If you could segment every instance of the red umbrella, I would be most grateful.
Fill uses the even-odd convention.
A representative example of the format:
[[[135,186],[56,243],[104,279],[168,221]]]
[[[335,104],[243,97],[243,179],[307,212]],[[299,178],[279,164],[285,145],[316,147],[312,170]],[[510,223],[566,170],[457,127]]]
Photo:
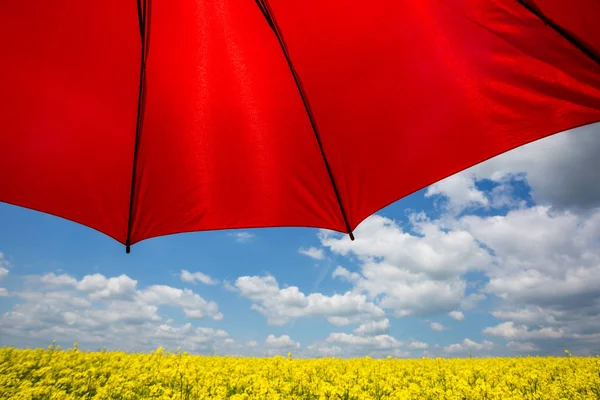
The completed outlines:
[[[278,226],[320,227],[350,233],[365,218],[392,202],[441,179],[508,150],[555,133],[600,120],[600,2],[593,0],[564,1],[560,0],[382,0],[369,3],[350,0],[159,0],[43,1],[3,0],[0,4],[0,201],[56,215],[98,230],[127,246],[151,237],[189,231]]]

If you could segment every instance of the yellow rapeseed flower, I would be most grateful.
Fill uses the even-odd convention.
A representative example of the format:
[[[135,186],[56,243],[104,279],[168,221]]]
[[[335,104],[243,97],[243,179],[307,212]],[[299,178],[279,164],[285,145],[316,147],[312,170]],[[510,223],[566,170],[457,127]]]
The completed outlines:
[[[179,349],[172,353],[161,347],[150,353],[131,353],[104,350],[97,352],[81,351],[76,343],[72,349],[63,350],[53,344],[46,349],[18,349],[11,347],[0,347],[0,399],[92,399],[97,400],[120,399],[381,399],[499,399],[507,400],[528,399],[600,399],[600,357],[592,357],[553,357],[483,358],[448,359],[437,358],[409,359],[395,359],[390,356],[381,361],[369,357],[358,359],[323,358],[315,359],[293,359],[290,352],[287,357],[243,358],[216,356],[193,356]]]

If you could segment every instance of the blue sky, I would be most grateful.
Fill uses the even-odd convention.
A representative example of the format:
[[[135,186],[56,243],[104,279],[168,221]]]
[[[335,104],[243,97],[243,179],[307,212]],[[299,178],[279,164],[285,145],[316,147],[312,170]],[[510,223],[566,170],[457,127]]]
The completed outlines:
[[[205,354],[270,355],[291,352],[299,356],[393,356],[403,357],[476,355],[560,354],[567,348],[576,354],[600,354],[600,160],[600,126],[594,125],[549,137],[492,159],[394,203],[363,222],[356,231],[353,243],[346,236],[314,229],[282,228],[188,233],[146,240],[135,245],[128,256],[121,244],[93,230],[63,219],[0,203],[0,344],[23,346],[46,346],[53,340],[66,347],[77,341],[83,348],[118,348],[130,351],[144,351],[161,346]]]

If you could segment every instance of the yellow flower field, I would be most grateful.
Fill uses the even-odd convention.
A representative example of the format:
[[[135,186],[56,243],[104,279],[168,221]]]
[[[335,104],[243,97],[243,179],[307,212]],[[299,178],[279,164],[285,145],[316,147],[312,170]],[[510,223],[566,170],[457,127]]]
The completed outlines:
[[[24,350],[6,347],[0,349],[0,399],[217,399],[221,398],[240,399],[544,399],[600,399],[600,357],[557,357],[485,358],[451,359],[338,359],[332,358],[306,359],[278,356],[271,358],[249,358],[194,356],[179,352],[174,354],[159,349],[150,353],[101,352],[84,352],[74,348],[66,350],[51,346],[47,349]]]

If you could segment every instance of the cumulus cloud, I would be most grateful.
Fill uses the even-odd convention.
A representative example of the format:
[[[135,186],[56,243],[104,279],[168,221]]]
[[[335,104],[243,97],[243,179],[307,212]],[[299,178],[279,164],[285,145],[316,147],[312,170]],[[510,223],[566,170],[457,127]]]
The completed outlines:
[[[108,278],[98,273],[84,276],[80,281],[67,274],[58,275],[50,273],[40,277],[40,282],[50,287],[70,286],[79,292],[87,293],[89,298],[93,301],[102,300],[108,300],[113,301],[120,300],[132,303],[139,303],[156,306],[170,306],[182,308],[186,316],[193,319],[198,319],[206,317],[210,317],[215,320],[219,320],[224,317],[218,310],[218,305],[214,302],[205,300],[199,295],[188,289],[180,289],[165,285],[151,285],[141,290],[137,288],[138,281],[123,274],[116,277]],[[193,279],[197,279],[196,275],[192,275]]]
[[[528,353],[533,352],[539,350],[537,346],[533,343],[529,342],[521,342],[511,341],[507,343],[506,347],[511,350],[518,353]]]
[[[407,345],[408,348],[421,350],[425,350],[429,348],[429,345],[426,343],[420,341],[412,340],[414,341],[410,341]]]
[[[153,342],[158,343],[164,347],[169,348],[175,348],[179,346],[193,351],[216,352],[219,347],[225,347],[225,345],[234,343],[226,331],[219,329],[195,327],[189,322],[181,326],[172,326],[165,324],[161,324],[153,328],[149,333],[150,338]]]
[[[360,281],[362,277],[359,273],[353,272],[351,272],[345,268],[341,266],[337,266],[335,270],[333,271],[332,276],[334,278],[338,277],[346,280],[353,283],[356,283]]]
[[[282,335],[278,337],[270,333],[265,341],[265,346],[278,349],[299,348],[301,344],[291,339],[289,335]]]
[[[451,318],[457,321],[461,321],[465,319],[463,312],[454,310],[456,311],[450,311],[449,315]]]
[[[1,251],[0,254],[0,280],[1,280],[7,277],[9,273],[9,269],[8,268],[10,265],[6,259],[5,259],[4,255]],[[0,297],[4,297],[8,296],[8,292],[6,288],[0,287]]]
[[[8,269],[5,268],[0,266],[0,280],[4,279],[8,274],[9,273]],[[4,288],[0,287],[0,297],[4,297],[8,296],[8,291]]]
[[[390,327],[389,319],[386,318],[379,321],[370,321],[362,324],[357,328],[354,331],[355,334],[363,336],[369,336],[378,334],[387,333]]]
[[[334,325],[345,325],[381,319],[385,316],[384,311],[373,303],[368,301],[365,295],[349,292],[327,296],[320,293],[313,293],[306,295],[300,291],[298,287],[292,286],[281,288],[273,276],[244,276],[237,279],[235,285],[241,295],[253,301],[252,308],[266,317],[269,324],[274,325],[283,325],[293,318],[304,317],[320,317],[325,318]]]
[[[443,231],[436,222],[430,220],[423,214],[415,214],[411,216],[410,225],[415,234],[407,233],[393,220],[376,214],[366,219],[356,230],[356,241],[351,241],[346,235],[322,234],[321,239],[324,246],[330,248],[332,252],[345,256],[349,254],[355,255],[364,263],[380,264],[375,260],[382,259],[383,263],[400,270],[406,275],[419,274],[424,274],[433,279],[443,279],[455,276],[488,264],[491,260],[488,253],[479,246],[475,239],[469,232],[462,230]]]
[[[189,272],[188,270],[182,269],[180,275],[182,281],[190,283],[194,283],[199,282],[208,285],[215,285],[219,283],[208,275],[201,272]]]
[[[468,338],[465,338],[462,343],[452,344],[443,348],[443,351],[447,353],[459,353],[471,351],[481,351],[490,350],[494,347],[494,343],[487,340],[483,340],[480,344]]]
[[[488,327],[483,330],[484,334],[496,336],[508,339],[517,340],[551,339],[555,339],[562,338],[566,333],[561,329],[546,327],[535,330],[531,330],[524,325],[518,326],[512,321],[508,321],[493,327]]]
[[[600,123],[536,142],[479,165],[460,174],[474,182],[486,180],[502,188],[505,194],[511,191],[511,186],[528,185],[536,205],[512,204],[509,212],[446,217],[440,220],[440,227],[467,231],[493,255],[493,262],[484,270],[487,280],[478,296],[493,296],[501,302],[491,314],[503,322],[484,331],[510,341],[509,350],[538,351],[543,354],[560,352],[563,346],[578,350],[580,354],[596,354],[600,349],[600,307],[600,190],[597,184],[599,159],[596,154],[600,146]],[[458,204],[463,200],[441,184],[435,193],[454,204]],[[462,303],[462,308],[471,308],[477,304]],[[487,200],[493,200],[494,193],[486,192]],[[494,201],[488,201],[488,206],[495,207]]]
[[[440,332],[444,331],[448,329],[447,327],[438,322],[431,322],[430,324],[430,328],[434,331],[436,332]]]
[[[323,245],[335,253],[345,256],[356,255],[360,266],[360,272],[352,272],[339,265],[333,272],[333,276],[347,281],[353,285],[353,292],[367,294],[370,299],[379,299],[378,305],[384,309],[392,310],[396,317],[433,315],[450,312],[460,307],[465,298],[466,282],[460,276],[469,271],[486,269],[491,263],[492,258],[486,250],[482,248],[471,234],[464,230],[445,230],[422,214],[416,214],[410,217],[410,225],[415,234],[403,230],[394,220],[377,215],[367,218],[356,230],[356,239],[353,243],[347,237],[322,230],[319,236]]]
[[[461,308],[466,309],[471,309],[475,308],[478,304],[479,303],[487,298],[486,294],[480,293],[471,293],[461,300],[460,303]]]
[[[237,292],[237,288],[230,282],[226,280],[224,280],[222,285],[225,290],[232,292]]]
[[[424,355],[430,345],[419,341],[411,340],[407,342],[399,340],[389,334],[381,333],[366,336],[354,333],[334,332],[329,334],[324,341],[311,344],[307,349],[311,354],[323,356],[338,356],[344,358],[360,357],[369,356],[376,358],[384,358],[389,356],[400,357],[408,357]]]
[[[46,274],[25,280],[28,286],[10,294],[18,300],[0,319],[0,336],[16,344],[31,345],[31,341],[50,341],[55,339],[68,346],[76,341],[90,345],[105,345],[117,348],[145,349],[165,340],[164,335],[168,333],[176,340],[182,340],[189,345],[191,350],[211,350],[200,343],[212,342],[215,337],[223,337],[223,331],[192,327],[191,325],[174,326],[169,318],[166,322],[160,314],[160,307],[165,306],[181,308],[186,316],[191,319],[210,317],[216,321],[222,318],[216,303],[207,301],[191,291],[163,285],[154,285],[141,289],[137,289],[137,281],[125,275],[108,278],[100,274],[85,275],[80,281],[69,275]]]
[[[134,280],[123,274],[116,277],[107,278],[101,274],[98,273],[84,276],[81,281],[77,282],[76,285],[77,290],[87,292],[92,299],[122,297],[126,297],[134,295],[137,287],[137,280]]]
[[[399,347],[404,344],[388,334],[382,334],[371,336],[366,336],[344,333],[332,333],[327,337],[326,342],[332,344],[350,346],[354,346],[362,348],[387,349],[391,349]]]
[[[600,188],[597,183],[600,160],[597,156],[600,145],[600,123],[563,133],[532,143],[483,163],[435,185],[427,191],[436,200],[445,200],[448,211],[452,206],[461,211],[477,208],[486,209],[508,206],[509,212],[490,216],[474,215],[446,218],[440,223],[444,228],[466,230],[493,254],[494,262],[485,272],[488,281],[480,295],[494,296],[501,301],[491,315],[506,322],[485,329],[485,333],[509,340],[508,348],[513,351],[538,351],[543,354],[560,352],[563,346],[578,350],[582,354],[596,354],[600,349],[600,338],[596,334],[600,329],[600,218]],[[517,187],[528,189],[536,205],[530,206],[517,196]],[[483,193],[487,200],[477,197],[482,190],[478,189],[480,183],[492,184],[493,189]]]
[[[600,296],[600,247],[597,242],[600,232],[600,209],[584,217],[565,211],[552,211],[548,206],[537,206],[524,210],[513,210],[505,216],[481,217],[471,216],[462,218],[460,223],[475,234],[481,241],[494,250],[499,267],[489,272],[490,280],[485,290],[511,302],[539,305],[548,304],[580,307],[586,303],[597,300]]]
[[[519,324],[546,325],[555,325],[559,324],[559,320],[566,317],[567,312],[550,309],[545,309],[539,306],[528,306],[521,308],[515,308],[497,309],[491,312],[492,315],[497,318],[503,320],[510,320]]]
[[[511,339],[507,332],[537,332],[541,326],[548,332],[554,332],[553,343],[547,342],[550,338],[535,336],[530,340],[542,353],[552,351],[566,344],[585,353],[593,353],[600,350],[600,339],[588,335],[600,329],[600,276],[600,209],[592,210],[582,214],[545,205],[539,205],[525,209],[511,210],[505,215],[484,217],[480,216],[464,216],[457,221],[458,225],[472,233],[482,244],[494,251],[494,267],[486,271],[488,281],[482,291],[503,301],[493,313],[494,317],[513,323],[502,325],[506,338]]]
[[[77,286],[77,280],[73,277],[67,274],[63,274],[57,275],[53,273],[47,273],[40,278],[41,282],[47,285],[56,286]]]
[[[325,253],[323,249],[314,247],[311,247],[307,248],[301,248],[299,249],[299,253],[307,256],[312,258],[316,260],[323,260],[325,257]]]
[[[331,357],[340,356],[344,354],[344,350],[340,346],[324,344],[312,344],[307,347],[308,352],[316,357]]]
[[[443,195],[447,200],[445,206],[447,210],[453,213],[458,213],[469,207],[484,207],[488,205],[490,201],[485,193],[476,187],[475,181],[469,173],[460,173],[451,176],[443,180],[428,187],[424,197],[432,197],[438,195]]]
[[[188,289],[181,289],[163,285],[153,285],[137,292],[137,298],[141,301],[147,304],[158,305],[165,305],[181,307],[188,318],[197,319],[203,318],[208,316],[215,320],[220,320],[224,317],[218,310],[218,305],[213,301],[208,302],[199,295]]]

